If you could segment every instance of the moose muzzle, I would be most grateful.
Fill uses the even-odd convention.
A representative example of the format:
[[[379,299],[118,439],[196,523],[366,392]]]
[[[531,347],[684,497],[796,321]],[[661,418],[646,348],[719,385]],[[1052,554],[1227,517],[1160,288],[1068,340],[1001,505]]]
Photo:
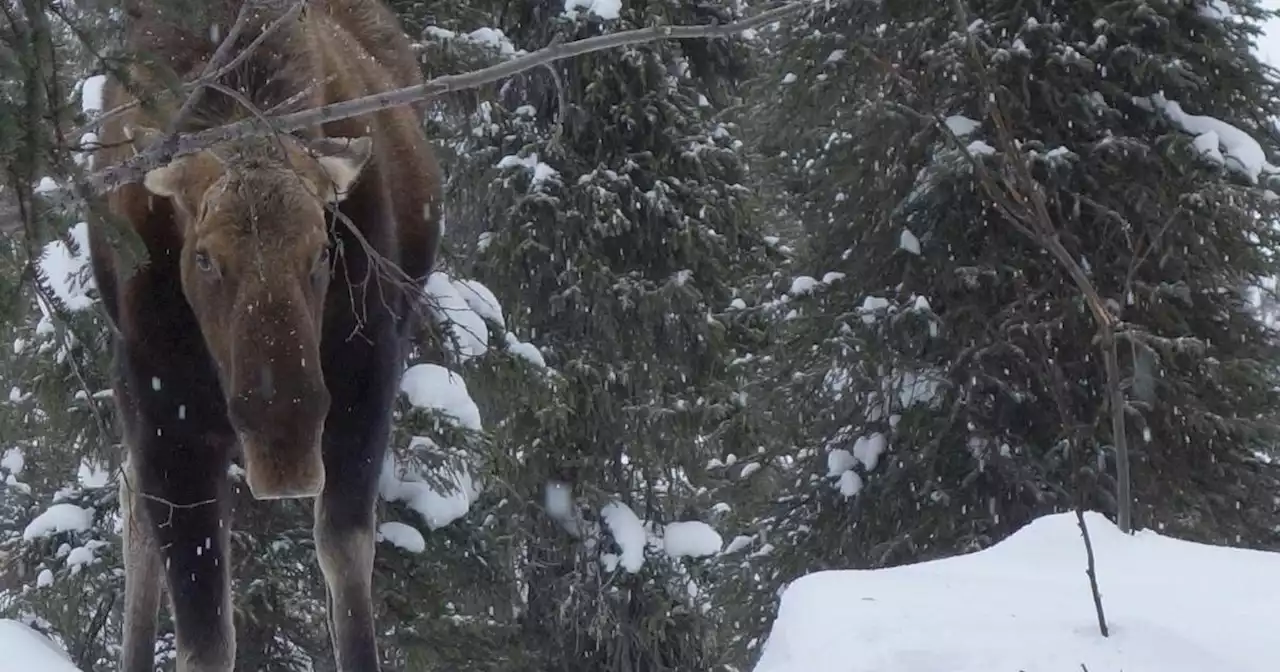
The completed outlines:
[[[272,338],[273,330],[244,329],[237,339],[228,407],[229,418],[241,442],[249,489],[256,500],[315,497],[323,490],[325,475],[321,449],[324,426],[330,405],[330,396],[323,380],[316,340],[307,322],[296,323],[286,331],[288,338]],[[281,313],[264,311],[278,318]]]

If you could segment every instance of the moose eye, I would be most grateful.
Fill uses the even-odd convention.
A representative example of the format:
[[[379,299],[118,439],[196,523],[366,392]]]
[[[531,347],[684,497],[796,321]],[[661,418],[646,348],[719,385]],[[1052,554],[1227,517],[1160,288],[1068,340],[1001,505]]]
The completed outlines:
[[[323,247],[318,253],[314,263],[313,269],[318,272],[324,269],[328,265],[330,258],[330,251],[328,247]]]
[[[203,272],[208,273],[214,270],[213,264],[207,250],[197,250],[195,253],[195,262],[198,269]]]

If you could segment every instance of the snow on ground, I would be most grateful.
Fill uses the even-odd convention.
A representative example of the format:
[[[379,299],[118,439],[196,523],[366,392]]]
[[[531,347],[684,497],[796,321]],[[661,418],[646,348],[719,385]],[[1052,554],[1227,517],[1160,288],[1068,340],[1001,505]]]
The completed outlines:
[[[755,672],[1080,672],[1083,666],[1092,672],[1270,672],[1276,670],[1275,626],[1280,620],[1280,554],[1194,544],[1145,531],[1128,538],[1099,513],[1086,516],[1095,551],[1099,583],[1112,637],[1100,636],[1085,570],[1086,556],[1074,513],[1041,517],[996,546],[971,554],[925,563],[871,571],[827,571],[813,573],[792,583],[783,593],[779,614]]]
[[[69,658],[55,643],[26,625],[17,621],[8,619],[0,619],[0,672],[77,672],[77,668],[70,662]]]

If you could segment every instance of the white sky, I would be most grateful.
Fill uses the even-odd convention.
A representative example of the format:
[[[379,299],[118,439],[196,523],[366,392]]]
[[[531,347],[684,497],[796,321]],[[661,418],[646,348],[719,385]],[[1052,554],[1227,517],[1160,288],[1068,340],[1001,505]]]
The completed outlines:
[[[1258,49],[1264,59],[1273,66],[1280,67],[1280,20],[1272,20],[1263,25],[1265,34],[1258,38]],[[1280,9],[1280,0],[1262,0],[1261,4],[1265,9],[1272,10]]]

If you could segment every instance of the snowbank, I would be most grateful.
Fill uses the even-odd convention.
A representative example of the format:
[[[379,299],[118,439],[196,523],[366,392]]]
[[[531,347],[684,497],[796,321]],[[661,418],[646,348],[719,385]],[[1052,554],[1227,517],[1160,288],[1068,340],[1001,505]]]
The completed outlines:
[[[1100,636],[1085,570],[1085,553],[1074,513],[1041,517],[1000,544],[980,552],[932,562],[880,570],[818,572],[799,579],[784,591],[777,620],[754,672],[1079,672],[1083,666],[1093,671],[1156,672],[1269,672],[1278,668],[1273,629],[1280,618],[1280,554],[1209,546],[1172,539],[1149,531],[1127,537],[1100,514],[1087,515],[1111,638]]]
[[[79,672],[56,644],[26,625],[17,621],[0,618],[0,672]]]

